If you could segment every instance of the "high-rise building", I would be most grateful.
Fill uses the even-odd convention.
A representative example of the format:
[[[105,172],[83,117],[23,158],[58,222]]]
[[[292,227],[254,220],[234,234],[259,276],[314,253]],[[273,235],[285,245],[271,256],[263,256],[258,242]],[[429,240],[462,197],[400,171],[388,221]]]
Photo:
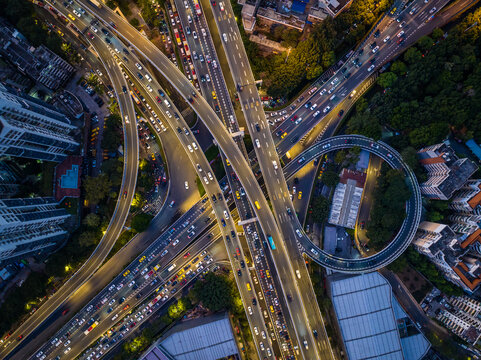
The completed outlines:
[[[0,198],[8,198],[13,196],[17,193],[19,189],[18,178],[18,171],[11,165],[4,161],[0,161]]]
[[[67,117],[43,101],[18,93],[13,89],[0,83],[0,156],[4,155],[59,162],[66,158],[67,153],[74,151],[80,145],[69,135],[75,128]]]
[[[62,242],[67,238],[68,232],[60,226],[71,216],[64,209],[58,207],[58,202],[52,197],[45,198],[32,198],[0,199],[0,264],[5,264],[12,261],[31,256],[36,256],[54,250]]]
[[[417,152],[421,163],[428,173],[428,178],[424,183],[420,184],[421,193],[426,197],[433,199],[447,200],[450,199],[454,192],[463,186],[469,178],[478,168],[476,164],[467,158],[459,159],[455,154],[452,148],[444,143],[440,143],[422,149]]]
[[[477,214],[481,214],[481,180],[477,179],[468,180],[458,191],[456,191],[449,205],[449,208],[461,212],[466,213],[473,212]]]
[[[442,272],[446,279],[460,287],[466,292],[471,293],[481,285],[481,250],[479,245],[481,241],[481,231],[477,230],[469,234],[456,234],[448,225],[424,221],[420,224],[413,243],[414,247],[422,254],[428,257],[438,268]]]

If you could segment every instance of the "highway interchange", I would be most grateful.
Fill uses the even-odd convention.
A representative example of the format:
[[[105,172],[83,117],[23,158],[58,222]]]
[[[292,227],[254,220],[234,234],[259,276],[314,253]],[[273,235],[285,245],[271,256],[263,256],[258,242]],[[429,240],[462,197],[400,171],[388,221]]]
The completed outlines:
[[[228,39],[223,43],[226,51],[235,83],[242,84],[243,88],[239,92],[239,96],[247,122],[250,134],[259,136],[262,140],[261,150],[256,149],[264,180],[269,179],[266,183],[267,191],[270,196],[274,210],[275,220],[270,211],[261,189],[258,185],[255,177],[245,159],[245,149],[239,148],[234,145],[243,142],[235,141],[241,138],[236,135],[234,140],[227,129],[223,127],[211,106],[198,93],[195,89],[173,65],[158,51],[151,44],[147,39],[135,35],[136,31],[111,12],[104,8],[99,9],[85,2],[81,5],[97,15],[104,22],[103,26],[108,27],[110,32],[115,32],[133,45],[137,50],[143,56],[166,77],[191,105],[208,127],[233,168],[238,181],[233,182],[228,173],[228,178],[234,200],[238,200],[234,193],[242,186],[242,191],[246,194],[242,199],[249,199],[251,204],[258,200],[259,207],[252,207],[244,201],[241,207],[236,201],[242,220],[254,217],[252,210],[256,213],[258,223],[254,222],[252,226],[259,224],[264,233],[274,236],[278,251],[272,251],[272,260],[279,277],[281,288],[278,292],[284,297],[283,310],[287,306],[293,324],[289,324],[289,331],[293,343],[305,358],[324,358],[331,357],[331,352],[329,344],[323,333],[322,319],[318,307],[305,308],[302,297],[313,295],[310,282],[298,244],[298,240],[302,245],[301,250],[305,250],[307,254],[319,262],[331,268],[337,268],[338,270],[350,272],[371,270],[393,260],[398,255],[397,251],[375,257],[361,259],[355,264],[344,259],[338,259],[328,256],[323,259],[321,255],[316,255],[311,249],[322,255],[319,249],[315,248],[303,233],[302,228],[295,217],[287,216],[286,209],[293,209],[283,172],[278,170],[272,161],[276,161],[280,169],[280,161],[276,154],[282,155],[290,149],[297,141],[320,121],[322,116],[311,116],[319,109],[325,109],[332,101],[344,99],[372,70],[368,71],[367,61],[372,55],[367,47],[364,53],[368,55],[365,59],[361,57],[365,64],[358,68],[353,64],[345,72],[353,71],[349,78],[345,80],[341,73],[335,75],[327,81],[326,92],[334,88],[331,94],[320,95],[323,91],[322,87],[313,91],[312,97],[304,102],[308,107],[301,106],[294,112],[289,114],[288,119],[278,127],[284,131],[278,135],[288,134],[284,136],[271,137],[270,125],[266,121],[254,82],[237,28],[234,21],[234,28],[227,28],[231,25],[229,19],[233,21],[231,8],[227,5],[223,15],[218,8],[213,7],[212,12],[217,13],[216,20],[220,34],[228,33]],[[158,104],[153,94],[150,99],[150,106],[158,111],[169,125],[172,132],[176,133],[179,140],[183,145],[194,167],[201,163],[202,171],[198,171],[198,175],[203,180],[209,199],[204,198],[204,202],[197,203],[193,208],[198,210],[205,214],[211,203],[218,223],[226,222],[226,227],[222,226],[219,227],[227,249],[233,269],[242,268],[241,263],[245,259],[241,245],[237,236],[233,236],[232,231],[236,232],[237,230],[233,221],[233,214],[228,219],[224,211],[230,212],[225,198],[228,193],[223,193],[219,186],[217,181],[210,181],[203,176],[212,171],[202,152],[186,150],[192,145],[192,135],[187,135],[185,131],[176,131],[176,127],[187,128],[181,116],[173,118],[167,114],[164,106]],[[127,138],[137,142],[136,125],[135,121],[128,121],[136,118],[130,97],[121,90],[127,85],[123,76],[119,76],[120,70],[114,59],[112,49],[105,51],[105,44],[98,44],[97,48],[104,48],[99,54],[109,72],[109,76],[112,80],[125,119],[126,135],[131,127],[136,136],[128,136]],[[321,148],[330,142],[331,149],[346,147],[346,138],[340,137],[314,145],[297,158],[293,160],[287,168],[294,168],[286,174],[286,178],[293,175],[301,166],[297,159],[305,156],[305,165],[315,158],[326,152],[327,148]],[[403,164],[398,154],[384,144],[377,144],[378,148],[372,148],[370,139],[354,139],[362,146],[381,156],[394,167],[401,168]],[[163,252],[165,247],[173,244],[177,238],[181,238],[188,231],[183,228],[175,237],[166,232],[151,245],[157,244],[155,248],[149,248],[145,253],[151,255],[154,262]],[[241,271],[243,275],[236,277],[241,295],[246,306],[250,301],[249,290],[246,289],[246,283],[253,284],[257,281],[259,272],[251,272],[246,269]],[[390,56],[394,50],[393,42],[388,42],[381,44],[379,40],[391,35],[395,36],[398,31],[396,22],[377,40],[380,47],[378,51],[379,57],[383,56],[382,60],[376,60],[376,64],[382,64],[382,61]],[[230,122],[229,109],[228,93],[226,89],[222,90],[222,74],[213,76],[218,86],[215,92],[223,94],[221,99],[221,111],[225,123]],[[413,34],[409,35],[409,30],[405,31],[406,37],[412,36],[425,19],[423,17],[429,6],[433,7],[434,1],[433,4],[423,5],[425,9],[418,10],[417,14],[422,14],[418,22],[408,19],[409,29]],[[262,312],[260,307],[254,307],[255,313],[252,319],[248,316],[251,323],[251,328],[260,326],[260,329],[267,329],[264,321]],[[128,189],[127,200],[132,197],[136,185],[126,181],[124,174],[123,188]],[[394,241],[388,249],[398,249],[403,248],[406,239],[398,235],[398,242]],[[262,336],[256,339],[257,349],[262,356],[269,355],[266,346],[260,346]],[[135,159],[125,160],[128,165],[132,164],[133,169],[137,169],[138,152],[132,151]],[[99,326],[91,332],[99,336],[101,330],[109,327],[107,321],[105,325]],[[84,340],[85,345],[79,346],[79,353],[94,339],[89,335]],[[417,209],[416,198],[416,190],[414,192],[412,205],[408,204],[408,209]],[[312,329],[318,328],[321,333],[321,339],[314,339]],[[144,94],[151,94],[147,87],[151,81],[144,80],[142,85],[144,89]],[[135,76],[135,69],[131,66],[135,63],[130,61],[130,69],[123,64],[126,71],[130,71],[131,75]],[[302,283],[297,281],[295,268],[302,271]],[[269,338],[263,340],[278,354],[279,349],[275,350],[271,344],[273,339]],[[302,123],[291,121],[292,116],[303,117]],[[238,132],[238,126],[235,120],[231,123],[233,127],[232,132]],[[418,217],[418,211],[413,211],[413,221]],[[35,323],[27,322],[32,330],[36,327]],[[245,65],[235,66],[231,64],[239,61]],[[295,229],[302,232],[302,237],[298,238]],[[109,22],[115,22],[117,30],[111,27]],[[256,229],[255,233],[262,238],[262,232]],[[187,234],[184,246],[188,244],[190,239]],[[307,316],[307,312],[314,310],[314,315]],[[137,143],[133,144],[127,141],[127,147],[131,145],[137,147]],[[125,201],[127,213],[130,202]],[[261,241],[257,241],[258,247],[262,250]],[[212,195],[217,195],[216,202],[212,200]],[[225,240],[227,236],[232,236],[232,241]],[[334,100],[328,100],[333,95],[337,95]],[[248,241],[251,251],[253,241]],[[305,341],[309,344],[300,346],[297,346]],[[236,46],[236,50],[231,49],[227,46]],[[9,346],[5,352],[10,350],[15,346]],[[162,237],[165,233],[170,241]],[[315,298],[308,298],[309,303],[314,299],[315,304]],[[102,307],[103,311],[108,311],[109,308]],[[266,254],[269,250],[266,246],[264,250]],[[413,188],[414,190],[416,186],[414,177]],[[133,271],[141,272],[139,267]],[[291,300],[286,300],[288,293]],[[48,313],[49,309],[45,307],[45,312]],[[291,352],[287,351],[283,355],[287,355]],[[313,108],[311,104],[318,104]],[[409,169],[405,171],[409,176]],[[46,343],[46,350],[50,348]],[[258,123],[261,129],[256,128]],[[170,102],[169,108],[174,104]],[[197,241],[201,242],[202,236]],[[300,286],[303,291],[298,291]],[[83,310],[88,309],[88,304]],[[316,319],[321,319],[318,324]],[[117,204],[123,204],[122,200]],[[205,218],[203,224],[207,224]],[[126,166],[127,170],[132,168]],[[293,319],[292,313],[296,315]],[[296,335],[291,333],[292,329]],[[261,292],[258,297],[262,297]],[[289,317],[286,322],[290,322]],[[317,341],[317,346],[313,346]],[[298,350],[296,355],[300,355]],[[239,60],[235,59],[237,55]],[[196,231],[196,235],[200,233]],[[134,262],[129,266],[133,266]],[[28,330],[24,333],[28,334]]]

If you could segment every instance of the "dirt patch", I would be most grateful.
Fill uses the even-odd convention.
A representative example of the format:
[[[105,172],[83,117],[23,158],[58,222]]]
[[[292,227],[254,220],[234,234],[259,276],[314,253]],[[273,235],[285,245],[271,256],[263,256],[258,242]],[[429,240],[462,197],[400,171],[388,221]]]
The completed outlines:
[[[410,266],[406,266],[406,268],[402,272],[398,272],[397,274],[401,280],[411,293],[414,297],[418,303],[422,300],[433,287],[431,283],[424,278],[422,274],[421,274]]]

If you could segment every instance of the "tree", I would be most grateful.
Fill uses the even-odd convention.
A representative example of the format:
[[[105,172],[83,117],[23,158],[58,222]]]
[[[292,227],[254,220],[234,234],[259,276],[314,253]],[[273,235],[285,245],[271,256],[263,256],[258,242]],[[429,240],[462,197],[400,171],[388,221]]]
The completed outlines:
[[[141,213],[136,215],[132,218],[131,227],[138,233],[145,231],[148,227],[153,217],[153,216],[150,215],[145,213]]]
[[[97,244],[98,240],[99,240],[98,236],[95,232],[91,231],[86,231],[81,234],[80,235],[78,241],[80,246],[87,248]]]
[[[86,199],[92,206],[97,204],[106,197],[110,190],[111,185],[110,181],[104,173],[96,177],[87,177],[84,182],[84,188],[86,195]]]
[[[137,27],[135,28],[139,27],[140,23],[138,19],[137,18],[133,18],[130,20],[130,24],[135,27]]]
[[[407,71],[407,67],[405,63],[399,60],[396,60],[391,66],[391,71],[396,74],[399,75],[405,75]]]
[[[437,41],[441,39],[443,37],[444,33],[440,28],[435,28],[432,32],[432,34],[431,35],[434,40]]]
[[[89,213],[84,219],[83,222],[85,225],[91,228],[98,228],[98,227],[100,224],[100,218],[97,214],[93,213]]]
[[[110,98],[109,102],[108,109],[111,114],[118,114],[119,112],[119,106],[115,98]]]
[[[377,80],[377,83],[382,87],[386,89],[391,87],[397,79],[397,75],[393,72],[385,72],[381,74],[380,74]]]
[[[409,63],[412,64],[419,62],[422,58],[422,56],[421,52],[414,47],[410,47],[405,53],[404,56],[404,60]]]
[[[336,172],[331,170],[327,170],[322,174],[321,181],[327,186],[335,186],[338,184],[339,180],[339,176]]]
[[[95,87],[99,85],[99,80],[97,75],[91,72],[92,73],[89,73],[86,79],[87,84],[88,84],[93,87]]]
[[[232,306],[232,289],[230,284],[228,278],[222,275],[217,275],[209,271],[205,276],[204,280],[198,281],[194,284],[193,291],[194,297],[204,305],[205,307],[214,312],[226,309],[230,309]]]
[[[312,218],[315,223],[321,224],[326,220],[327,220],[329,213],[329,208],[330,204],[328,200],[322,196],[318,196],[313,199],[312,206]]]
[[[432,38],[426,35],[424,36],[423,36],[418,40],[417,44],[422,51],[425,52],[430,49],[431,49],[434,44],[434,42]]]
[[[341,165],[344,161],[346,158],[347,154],[345,150],[341,149],[342,150],[337,151],[336,156],[335,154],[334,162],[339,165]]]

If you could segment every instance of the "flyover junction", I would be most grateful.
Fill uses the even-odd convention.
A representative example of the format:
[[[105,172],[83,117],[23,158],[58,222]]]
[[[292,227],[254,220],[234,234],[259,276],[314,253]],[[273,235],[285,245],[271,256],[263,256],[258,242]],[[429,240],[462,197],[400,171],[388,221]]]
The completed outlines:
[[[313,244],[305,234],[299,240],[306,254],[322,266],[339,272],[350,273],[360,273],[374,271],[388,265],[401,255],[411,242],[419,225],[422,209],[422,199],[417,179],[412,171],[403,160],[398,152],[386,144],[360,135],[341,135],[322,140],[304,151],[285,166],[284,170],[287,178],[294,176],[302,167],[319,157],[332,151],[358,147],[380,157],[395,169],[400,169],[405,174],[407,184],[411,192],[411,196],[406,204],[406,217],[396,237],[381,251],[372,256],[358,259],[346,259],[329,254]]]

